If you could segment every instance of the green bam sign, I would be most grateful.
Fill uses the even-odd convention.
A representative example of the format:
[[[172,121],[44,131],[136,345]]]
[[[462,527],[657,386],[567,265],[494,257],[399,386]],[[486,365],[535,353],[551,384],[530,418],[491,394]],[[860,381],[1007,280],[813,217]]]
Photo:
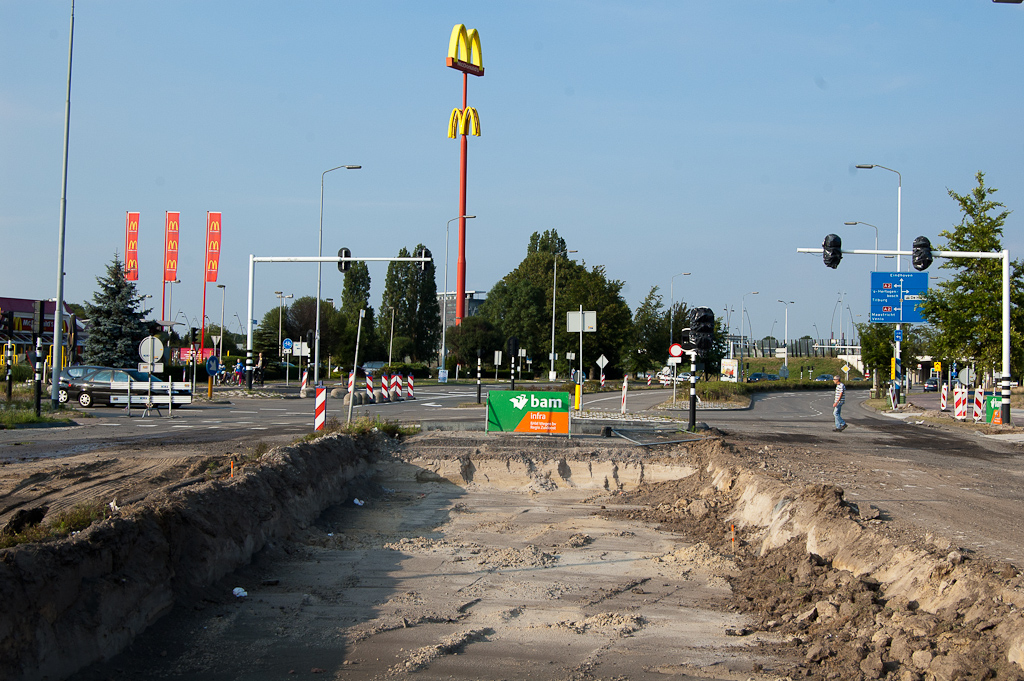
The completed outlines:
[[[520,432],[529,433],[568,434],[570,421],[570,397],[568,393],[540,391],[490,391],[487,402],[487,432]]]

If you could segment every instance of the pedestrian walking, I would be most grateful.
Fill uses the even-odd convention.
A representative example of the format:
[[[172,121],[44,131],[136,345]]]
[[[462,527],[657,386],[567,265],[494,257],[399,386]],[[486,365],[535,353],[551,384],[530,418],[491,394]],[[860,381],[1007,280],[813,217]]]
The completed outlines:
[[[834,410],[835,425],[834,432],[840,432],[846,429],[847,424],[842,418],[841,413],[842,407],[845,401],[845,387],[839,375],[834,375],[833,379],[835,385],[834,402],[833,406]]]

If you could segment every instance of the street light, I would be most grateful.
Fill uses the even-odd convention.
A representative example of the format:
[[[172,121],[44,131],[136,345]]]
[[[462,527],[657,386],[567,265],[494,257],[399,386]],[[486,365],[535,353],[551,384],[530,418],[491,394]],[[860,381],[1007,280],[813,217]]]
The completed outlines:
[[[443,297],[442,336],[441,361],[439,370],[446,369],[446,362],[447,350],[446,346],[447,310],[448,292],[447,288],[448,280],[448,252],[449,230],[451,222],[462,219],[475,219],[476,215],[465,215],[447,220],[446,227],[445,262],[444,292]]]
[[[784,365],[788,367],[788,305],[796,303],[793,301],[786,301],[779,299],[778,302],[784,304],[786,309],[785,314],[785,325],[784,327],[785,339],[784,339],[786,351],[784,359]]]
[[[901,207],[902,175],[897,171],[887,167],[876,164],[860,164],[855,167],[862,169],[880,168],[897,174],[898,178],[897,235],[897,251],[900,251],[901,239]],[[895,340],[895,361],[898,366],[901,361],[901,340]],[[901,387],[900,380],[902,373],[900,373],[895,384],[895,402],[899,405]],[[896,323],[896,337],[901,339],[902,333],[902,323]],[[896,272],[901,272],[901,257],[897,255],[896,258],[897,268]]]
[[[875,244],[875,250],[878,251],[878,229],[875,225],[868,223],[857,221],[847,221],[843,223],[848,226],[852,226],[860,224],[868,226],[874,228],[876,233]],[[877,261],[878,255],[876,252],[875,257],[875,271],[878,271],[878,265]]]
[[[283,299],[287,298],[289,299],[293,298],[293,294],[283,295],[283,292],[279,291],[275,291],[275,295],[279,298],[279,358],[283,359],[282,336],[282,328],[283,306]]]
[[[689,276],[691,272],[681,272],[671,277],[670,284],[670,347],[673,343],[673,327],[674,305],[674,279],[679,276]]]
[[[223,365],[223,344],[225,335],[224,324],[224,307],[226,286],[222,284],[217,284],[217,288],[222,289],[222,309],[220,327],[220,335],[218,360],[219,364]]]
[[[555,358],[555,334],[556,312],[557,274],[557,263],[560,256],[579,252],[576,250],[567,250],[563,252],[554,253],[553,291],[552,304],[552,331],[549,376],[549,381],[557,379],[554,366]]]
[[[741,300],[740,341],[741,345],[740,356],[740,372],[741,380],[745,378],[745,372],[743,368],[743,360],[745,341],[745,337],[743,333],[743,324],[745,312],[745,295],[759,295],[759,290],[742,295]],[[750,327],[748,318],[748,320],[748,330]]]
[[[313,386],[319,385],[320,338],[320,306],[322,262],[317,262],[318,270],[316,300],[316,306],[314,366]],[[327,173],[340,169],[347,169],[351,170],[360,169],[361,165],[341,165],[322,172],[320,206],[320,222],[318,242],[318,257],[322,257],[323,208],[324,196],[324,178]]]

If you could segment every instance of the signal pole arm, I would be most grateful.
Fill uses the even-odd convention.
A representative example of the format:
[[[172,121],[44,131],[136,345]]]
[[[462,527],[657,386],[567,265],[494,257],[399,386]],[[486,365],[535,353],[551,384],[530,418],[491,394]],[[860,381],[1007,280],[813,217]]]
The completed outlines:
[[[1010,424],[1010,275],[1010,266],[1009,249],[996,252],[970,252],[930,250],[931,257],[953,258],[1002,259],[1002,355],[1001,390],[1002,396],[1000,414],[1003,424]],[[914,256],[914,251],[890,250],[854,249],[839,251],[843,254]],[[819,246],[818,248],[798,248],[797,253],[823,254],[825,249]]]

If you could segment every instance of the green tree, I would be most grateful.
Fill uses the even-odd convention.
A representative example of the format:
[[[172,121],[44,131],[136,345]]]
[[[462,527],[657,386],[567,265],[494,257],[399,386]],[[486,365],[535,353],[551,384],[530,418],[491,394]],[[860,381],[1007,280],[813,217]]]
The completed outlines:
[[[265,313],[261,321],[254,331],[253,337],[254,351],[264,353],[266,359],[280,360],[279,345],[279,328],[280,330],[280,339],[293,338],[297,335],[290,326],[289,315],[289,308],[285,306],[276,306]]]
[[[653,369],[660,369],[668,354],[669,342],[669,329],[667,311],[663,310],[662,303],[663,298],[658,292],[658,286],[653,286],[644,300],[634,312],[632,327],[632,340],[629,352],[630,371],[643,372]]]
[[[425,361],[435,354],[440,344],[441,330],[441,309],[437,294],[436,277],[436,269],[432,261],[414,269],[414,279],[413,298],[415,302],[415,325],[411,335],[414,357],[417,361]],[[414,252],[421,253],[425,248],[422,244],[418,244]]]
[[[935,359],[973,361],[983,370],[1002,369],[1002,283],[1001,262],[995,259],[951,258],[939,267],[954,272],[950,278],[931,287],[922,308],[924,316],[935,328],[931,348]],[[948,194],[958,205],[963,218],[952,230],[943,230],[939,235],[947,241],[938,250],[997,252],[1002,250],[1003,227],[1010,212],[992,198],[998,189],[985,186],[983,173],[979,171],[976,176],[977,184],[969,193],[961,195],[950,189]],[[1016,374],[1024,368],[1024,317],[1021,260],[1011,262],[1011,351],[1012,373]]]
[[[339,351],[345,356],[354,356],[354,350],[359,321],[359,311],[365,308],[360,341],[360,358],[365,360],[380,359],[380,351],[375,328],[374,309],[369,303],[371,281],[368,268],[364,262],[353,262],[350,271],[346,271],[341,300],[341,314],[344,318],[350,333],[346,333]]]
[[[108,265],[105,277],[97,277],[98,289],[93,295],[92,303],[86,302],[86,313],[90,319],[89,333],[84,350],[84,361],[89,364],[116,367],[134,367],[139,361],[138,344],[147,334],[147,327],[143,320],[152,310],[141,308],[144,298],[138,293],[135,283],[125,279],[119,256],[115,255],[114,260]]]
[[[402,353],[396,352],[395,356],[411,355],[415,361],[427,361],[436,354],[441,336],[441,317],[435,278],[436,271],[433,262],[426,263],[392,262],[388,268],[382,300],[382,314],[378,322],[377,335],[390,345],[392,329],[392,310],[394,310],[394,336],[402,341]],[[398,252],[398,257],[410,257],[410,252],[404,247]],[[412,250],[418,256],[425,248],[421,243]]]
[[[452,328],[448,333],[446,339],[448,347],[448,366],[453,367],[455,363],[460,363],[464,366],[475,367],[477,358],[477,349],[481,350],[483,359],[493,359],[494,351],[502,349],[503,345],[502,339],[492,323],[480,315],[464,318],[461,325]]]

